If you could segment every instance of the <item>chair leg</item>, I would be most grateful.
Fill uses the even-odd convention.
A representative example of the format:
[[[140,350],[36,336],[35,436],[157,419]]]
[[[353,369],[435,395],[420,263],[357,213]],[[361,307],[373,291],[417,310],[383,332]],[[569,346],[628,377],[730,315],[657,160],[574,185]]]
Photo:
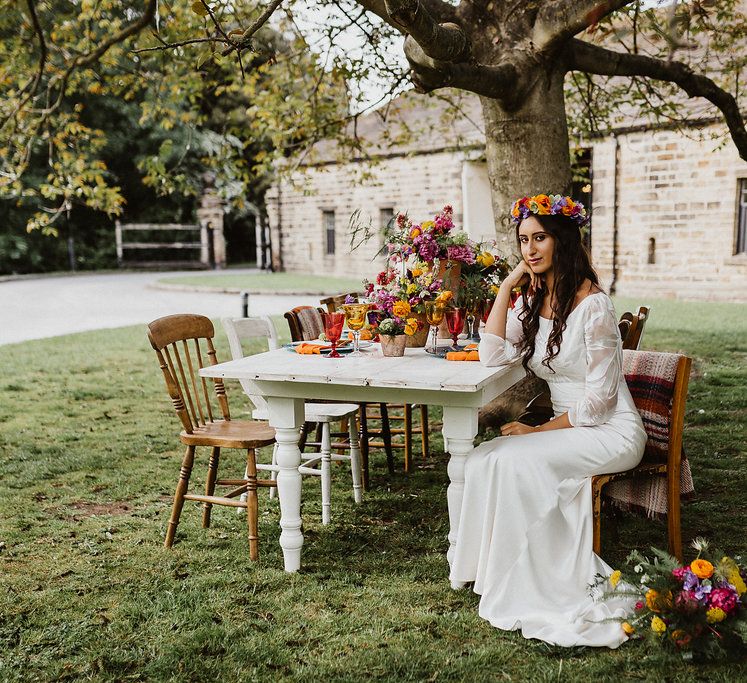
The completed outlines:
[[[277,455],[278,445],[276,441],[273,446],[272,458],[271,462],[273,467],[277,467]],[[274,499],[277,494],[277,486],[270,487],[269,496],[270,499]],[[272,478],[277,479],[277,471],[272,471]],[[299,447],[300,449],[300,442]]]
[[[364,402],[359,409],[359,440],[361,452],[361,460],[363,480],[363,486],[364,490],[368,491],[370,486],[369,477],[369,444],[368,425],[366,413],[366,405]]]
[[[321,454],[321,476],[322,498],[322,522],[325,526],[330,523],[331,513],[331,447],[330,424],[325,421],[322,425],[320,456]]]
[[[180,476],[175,493],[174,498],[171,515],[168,525],[164,546],[168,548],[172,547],[175,534],[179,521],[184,502],[184,496],[187,492],[190,477],[194,461],[195,446],[188,446],[181,465]]]
[[[220,447],[212,447],[208,468],[205,490],[206,495],[213,496],[215,491],[215,483],[217,476],[220,454]],[[212,503],[203,502],[203,515],[202,524],[203,528],[210,528]]]
[[[361,484],[361,463],[360,452],[355,416],[351,416],[348,422],[348,429],[350,444],[350,459],[354,498],[355,503],[360,503],[362,499]]]
[[[247,464],[246,468],[247,476],[247,520],[250,560],[257,560],[259,555],[258,550],[258,506],[257,483],[256,455],[254,449],[248,449],[247,454]]]
[[[593,519],[593,552],[599,556],[601,556],[601,489],[592,481],[592,497]]]
[[[393,451],[391,443],[391,435],[387,404],[381,402],[380,408],[382,431],[382,436],[386,454],[388,471],[390,475],[394,475],[394,466]]]
[[[404,472],[409,473],[411,467],[412,453],[412,405],[407,402],[404,406]]]
[[[428,405],[420,404],[421,435],[422,455],[423,460],[426,460],[429,456],[429,432],[428,409]]]
[[[681,522],[680,515],[680,489],[679,472],[668,474],[668,505],[667,516],[669,553],[682,562]]]
[[[299,444],[299,448],[302,453],[305,451],[306,442],[307,440],[310,427],[310,423],[304,422],[301,428],[300,435]]]

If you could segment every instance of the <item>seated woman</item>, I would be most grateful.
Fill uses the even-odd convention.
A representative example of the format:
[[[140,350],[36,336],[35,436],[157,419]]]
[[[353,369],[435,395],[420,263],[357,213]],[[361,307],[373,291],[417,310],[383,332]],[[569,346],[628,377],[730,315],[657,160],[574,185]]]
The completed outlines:
[[[502,436],[477,446],[466,459],[464,497],[451,575],[452,584],[474,582],[474,591],[481,595],[479,614],[497,628],[522,631],[523,636],[562,646],[619,646],[627,637],[614,619],[628,612],[627,600],[593,600],[588,591],[597,574],[610,575],[611,569],[592,551],[592,507],[590,479],[593,475],[626,470],[640,463],[647,437],[621,371],[622,353],[616,315],[610,299],[601,289],[579,234],[586,216],[583,206],[568,197],[540,195],[515,202],[512,212],[523,260],[503,282],[488,319],[479,350],[481,362],[492,367],[521,358],[525,368],[549,383],[555,418],[535,428],[514,421],[501,427]],[[522,295],[512,310],[509,305],[511,290],[521,285]]]

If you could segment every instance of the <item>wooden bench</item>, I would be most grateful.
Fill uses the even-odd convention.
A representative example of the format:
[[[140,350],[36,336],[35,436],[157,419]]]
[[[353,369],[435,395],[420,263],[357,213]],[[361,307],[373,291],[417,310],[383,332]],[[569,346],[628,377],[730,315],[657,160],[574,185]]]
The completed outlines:
[[[210,268],[210,257],[208,229],[206,225],[190,224],[122,223],[115,221],[115,230],[117,261],[120,267],[126,266],[147,268],[162,267]],[[189,250],[199,251],[199,259],[151,260],[124,260],[125,250],[153,250],[157,249],[180,250],[182,254]],[[186,233],[199,233],[199,241],[195,241],[196,235],[190,239],[190,235],[184,235],[186,240],[164,241],[158,241],[143,239],[139,241],[124,241],[124,233],[129,232],[154,232],[175,233],[175,239]]]

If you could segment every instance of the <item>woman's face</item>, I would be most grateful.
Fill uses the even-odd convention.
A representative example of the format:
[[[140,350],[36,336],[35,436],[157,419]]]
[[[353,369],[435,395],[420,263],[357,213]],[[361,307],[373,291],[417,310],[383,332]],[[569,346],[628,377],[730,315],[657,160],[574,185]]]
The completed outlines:
[[[555,238],[543,228],[542,224],[534,217],[530,216],[522,221],[518,232],[522,256],[535,274],[545,274],[552,270],[553,256],[555,245]]]

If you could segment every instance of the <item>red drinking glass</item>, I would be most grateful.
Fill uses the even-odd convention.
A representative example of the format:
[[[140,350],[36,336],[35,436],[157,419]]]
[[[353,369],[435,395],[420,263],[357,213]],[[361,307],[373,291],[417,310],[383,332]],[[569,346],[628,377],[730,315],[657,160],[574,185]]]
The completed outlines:
[[[323,313],[323,319],[326,339],[332,344],[332,352],[326,357],[333,358],[339,358],[343,357],[336,351],[337,343],[340,338],[345,320],[345,314],[342,312],[337,312],[333,313]]]
[[[445,313],[445,316],[449,332],[452,336],[452,341],[453,343],[452,350],[459,351],[460,349],[457,342],[459,334],[463,331],[465,320],[466,311],[462,308],[448,308]]]

